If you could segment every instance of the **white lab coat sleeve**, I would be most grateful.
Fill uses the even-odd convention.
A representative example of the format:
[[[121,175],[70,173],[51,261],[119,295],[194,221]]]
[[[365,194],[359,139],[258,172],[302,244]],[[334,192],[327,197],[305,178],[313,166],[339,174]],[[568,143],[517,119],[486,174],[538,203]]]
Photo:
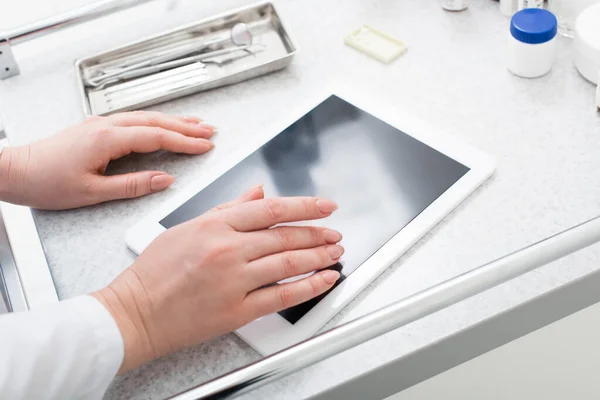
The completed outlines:
[[[113,318],[104,306],[91,296],[82,296],[26,312],[0,315],[0,399],[101,399],[121,365],[124,353],[124,346],[121,334]]]

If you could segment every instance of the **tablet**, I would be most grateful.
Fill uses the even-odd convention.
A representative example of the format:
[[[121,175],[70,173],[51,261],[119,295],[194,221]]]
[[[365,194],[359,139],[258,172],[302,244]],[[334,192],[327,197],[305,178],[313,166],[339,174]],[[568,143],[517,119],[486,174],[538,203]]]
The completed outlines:
[[[332,267],[341,272],[341,278],[329,292],[307,303],[259,319],[238,330],[237,334],[263,355],[271,354],[312,336],[353,298],[493,173],[494,164],[487,155],[469,146],[461,144],[421,122],[374,100],[338,89],[327,91],[308,101],[297,110],[268,129],[245,149],[227,160],[202,180],[185,189],[130,230],[126,238],[129,247],[138,254],[162,231],[202,214],[216,205],[232,200],[251,187],[263,183],[266,196],[312,196],[330,198],[338,203],[339,209],[328,219],[308,222],[304,225],[327,226],[342,233],[345,253],[339,263]]]

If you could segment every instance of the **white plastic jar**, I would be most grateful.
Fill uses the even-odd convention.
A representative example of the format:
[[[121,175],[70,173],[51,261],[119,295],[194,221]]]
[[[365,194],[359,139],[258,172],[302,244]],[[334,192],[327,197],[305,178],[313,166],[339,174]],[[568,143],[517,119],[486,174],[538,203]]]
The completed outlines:
[[[551,70],[555,57],[555,40],[557,32],[557,19],[552,13],[544,9],[530,8],[515,13],[511,19],[507,66],[510,71],[519,77],[532,78],[543,76]]]
[[[575,64],[578,70],[585,78],[594,83],[600,85],[600,80],[598,77],[600,73],[600,3],[589,7],[582,12],[577,19],[575,24],[574,59]]]

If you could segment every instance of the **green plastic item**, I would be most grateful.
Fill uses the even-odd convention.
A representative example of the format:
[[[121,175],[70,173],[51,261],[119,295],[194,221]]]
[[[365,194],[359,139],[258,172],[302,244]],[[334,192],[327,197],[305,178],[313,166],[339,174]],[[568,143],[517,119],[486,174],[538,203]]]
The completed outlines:
[[[353,32],[344,39],[345,44],[378,60],[384,63],[390,63],[404,53],[407,49],[406,44],[390,35],[384,33],[364,24],[363,26]]]

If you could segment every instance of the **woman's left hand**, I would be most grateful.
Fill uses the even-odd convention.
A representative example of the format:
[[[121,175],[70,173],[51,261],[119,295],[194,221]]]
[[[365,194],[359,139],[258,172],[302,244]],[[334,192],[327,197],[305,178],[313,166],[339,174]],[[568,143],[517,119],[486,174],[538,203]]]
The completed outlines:
[[[134,152],[147,153],[159,150],[190,154],[203,154],[215,147],[209,139],[214,133],[214,127],[202,123],[198,118],[172,116],[156,112],[130,112],[104,117],[92,117],[85,122],[67,129],[53,136],[26,146],[4,148],[0,156],[0,200],[42,209],[69,209],[119,199],[137,197],[164,190],[174,182],[175,178],[162,171],[144,171],[111,176],[104,175],[109,162]]]

